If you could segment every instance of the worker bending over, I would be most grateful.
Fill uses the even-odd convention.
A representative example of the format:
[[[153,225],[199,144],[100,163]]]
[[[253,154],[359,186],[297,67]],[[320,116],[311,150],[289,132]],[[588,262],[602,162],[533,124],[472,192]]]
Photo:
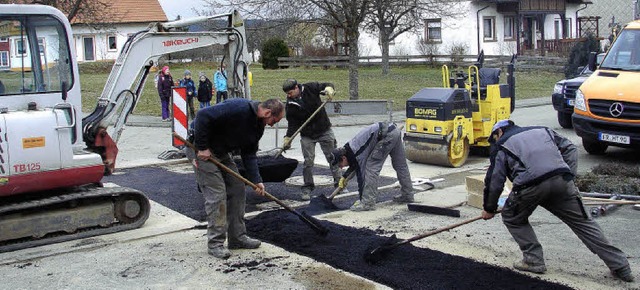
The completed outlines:
[[[497,203],[507,177],[513,184],[513,190],[509,195],[501,212],[503,222],[519,246],[523,254],[523,259],[515,262],[512,266],[519,270],[542,274],[546,272],[543,250],[528,219],[538,206],[542,206],[567,224],[586,246],[601,258],[609,268],[614,277],[629,282],[634,280],[626,255],[620,250],[609,243],[599,226],[585,210],[581,198],[573,180],[577,172],[577,147],[568,140],[547,127],[519,127],[509,120],[501,120],[494,125],[489,139],[492,143],[489,168],[485,177],[484,202],[482,216],[486,220],[494,217],[498,207]]]
[[[340,187],[346,187],[347,177],[354,171],[357,179],[360,199],[353,204],[350,209],[354,211],[366,211],[375,209],[376,199],[378,195],[378,181],[380,173],[387,156],[391,156],[391,161],[401,187],[401,194],[394,197],[394,201],[406,203],[414,201],[413,185],[406,160],[401,131],[394,123],[378,122],[363,129],[353,138],[343,146],[333,150],[330,164],[339,166],[341,168],[348,166],[339,182]]]
[[[284,104],[276,99],[270,99],[260,103],[241,98],[233,98],[217,105],[204,108],[199,111],[194,121],[194,130],[193,141],[197,153],[187,147],[186,154],[193,166],[199,191],[203,193],[208,223],[207,229],[208,253],[218,258],[226,259],[232,254],[223,245],[228,233],[228,249],[235,249],[241,248],[252,249],[258,248],[261,242],[247,236],[244,220],[246,198],[245,193],[245,184],[238,178],[222,170],[214,163],[210,161],[209,157],[215,158],[228,168],[238,173],[237,167],[233,160],[231,152],[236,150],[240,151],[243,164],[246,169],[247,179],[256,184],[256,193],[264,196],[264,186],[259,171],[256,153],[266,125],[272,126],[284,117]]]

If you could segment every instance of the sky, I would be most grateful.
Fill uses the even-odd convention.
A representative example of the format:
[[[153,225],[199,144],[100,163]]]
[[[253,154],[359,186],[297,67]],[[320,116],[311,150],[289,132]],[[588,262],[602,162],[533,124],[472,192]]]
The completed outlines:
[[[193,7],[198,10],[203,10],[204,2],[200,0],[159,0],[160,3],[168,19],[169,20],[173,20],[179,15],[183,18],[193,17],[198,15],[193,11]]]

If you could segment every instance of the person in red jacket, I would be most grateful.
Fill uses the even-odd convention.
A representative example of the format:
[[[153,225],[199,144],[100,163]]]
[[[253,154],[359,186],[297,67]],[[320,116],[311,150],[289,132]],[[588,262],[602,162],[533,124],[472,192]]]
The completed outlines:
[[[172,87],[174,83],[173,79],[170,73],[170,70],[168,66],[164,66],[158,76],[158,83],[157,88],[161,103],[162,109],[162,121],[170,121],[170,113],[169,109],[170,101],[172,93]]]

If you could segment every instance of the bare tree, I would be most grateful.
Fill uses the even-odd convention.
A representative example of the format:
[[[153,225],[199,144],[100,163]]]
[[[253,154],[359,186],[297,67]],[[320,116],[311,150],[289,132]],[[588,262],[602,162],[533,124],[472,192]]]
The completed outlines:
[[[106,23],[113,22],[112,17],[109,12],[111,4],[111,1],[105,0],[0,0],[0,3],[5,4],[39,4],[52,6],[62,11],[70,22],[74,20],[84,23]]]
[[[382,55],[382,74],[386,76],[389,72],[389,44],[399,36],[407,32],[415,30],[423,25],[423,17],[427,15],[431,16],[436,15],[439,17],[452,16],[456,15],[460,9],[458,9],[459,1],[441,0],[371,0],[371,12],[365,22],[367,28],[373,31],[379,32],[379,38]]]
[[[257,0],[203,0],[211,7],[223,7],[227,9],[231,7],[238,9],[247,15],[279,22],[285,25],[291,25],[298,22],[310,22],[337,28],[343,31],[348,44],[349,64],[349,93],[350,99],[358,99],[358,41],[360,34],[360,28],[369,10],[371,0]]]

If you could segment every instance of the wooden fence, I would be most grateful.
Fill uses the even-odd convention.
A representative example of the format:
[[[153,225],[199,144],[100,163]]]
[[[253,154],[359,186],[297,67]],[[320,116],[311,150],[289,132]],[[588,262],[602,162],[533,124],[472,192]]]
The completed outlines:
[[[434,66],[439,66],[443,64],[465,66],[473,64],[477,61],[477,55],[409,55],[405,56],[389,56],[389,62],[390,66],[430,65]],[[349,62],[349,56],[307,57],[295,56],[297,57],[279,57],[278,61],[280,68],[293,67],[321,67],[326,69],[334,67],[343,68],[348,66]],[[567,62],[566,58],[558,57],[517,56],[517,70],[524,70],[545,68],[545,70],[561,70],[563,65]],[[490,67],[499,67],[507,64],[511,61],[511,56],[485,55],[484,65]],[[359,66],[380,66],[382,62],[382,56],[370,56],[366,57],[359,57]]]

